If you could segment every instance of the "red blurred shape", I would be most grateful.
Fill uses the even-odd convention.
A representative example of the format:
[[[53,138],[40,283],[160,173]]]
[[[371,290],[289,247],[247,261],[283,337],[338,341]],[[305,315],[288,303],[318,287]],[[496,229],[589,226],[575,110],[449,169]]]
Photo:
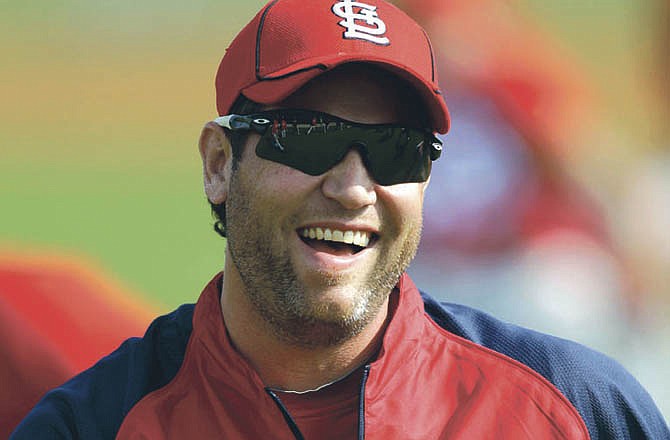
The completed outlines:
[[[156,312],[139,301],[129,292],[88,264],[70,257],[0,252],[0,340],[4,341],[0,349],[0,438],[7,438],[12,430],[46,391],[62,383],[75,374],[89,367],[97,360],[117,348],[122,341],[132,336],[141,335]]]
[[[401,2],[403,8],[425,26],[433,41],[438,60],[442,64],[442,88],[449,104],[450,87],[467,86],[492,98],[506,118],[533,145],[551,154],[564,154],[599,118],[595,88],[574,60],[549,33],[523,15],[519,8],[509,3],[496,0],[406,0]]]

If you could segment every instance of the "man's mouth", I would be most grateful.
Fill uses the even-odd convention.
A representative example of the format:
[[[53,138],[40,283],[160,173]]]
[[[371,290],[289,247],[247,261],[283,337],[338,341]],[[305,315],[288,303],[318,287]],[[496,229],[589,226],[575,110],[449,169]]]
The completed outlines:
[[[339,256],[344,256],[357,254],[374,243],[376,237],[373,233],[366,231],[341,230],[317,227],[311,228],[312,227],[299,229],[299,235],[304,242],[315,250]]]

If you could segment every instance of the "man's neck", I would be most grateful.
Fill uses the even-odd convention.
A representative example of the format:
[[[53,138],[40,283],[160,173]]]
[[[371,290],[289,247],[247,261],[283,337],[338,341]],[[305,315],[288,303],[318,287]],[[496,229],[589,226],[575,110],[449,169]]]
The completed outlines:
[[[256,371],[266,386],[285,390],[298,391],[313,390],[346,376],[375,356],[380,349],[389,314],[388,307],[388,298],[377,314],[360,333],[336,345],[327,347],[305,348],[281,341],[258,313],[244,292],[239,275],[236,270],[227,266],[222,289],[221,304],[225,325],[232,343],[236,349]]]

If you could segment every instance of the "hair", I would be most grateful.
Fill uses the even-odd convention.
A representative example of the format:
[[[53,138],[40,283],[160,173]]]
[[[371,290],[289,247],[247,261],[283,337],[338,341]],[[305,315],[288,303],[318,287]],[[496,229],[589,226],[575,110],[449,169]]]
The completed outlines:
[[[237,169],[242,156],[243,150],[248,138],[248,133],[239,131],[232,131],[223,127],[226,136],[231,145],[232,151],[232,168],[234,172]],[[213,203],[208,200],[210,204],[212,215],[215,221],[213,227],[216,232],[222,237],[226,238],[226,215],[225,202],[218,204]],[[252,101],[240,94],[230,109],[230,114],[252,114],[261,110],[261,104]]]

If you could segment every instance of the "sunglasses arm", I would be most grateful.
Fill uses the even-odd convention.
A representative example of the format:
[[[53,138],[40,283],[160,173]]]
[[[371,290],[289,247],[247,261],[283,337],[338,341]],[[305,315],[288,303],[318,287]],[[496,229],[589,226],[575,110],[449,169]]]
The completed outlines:
[[[250,115],[243,115],[231,114],[218,117],[213,120],[213,122],[222,127],[235,131],[247,131],[251,130],[259,133],[260,134],[264,133],[271,121],[260,118],[255,118]]]
[[[441,156],[443,148],[442,142],[438,139],[435,139],[435,142],[432,142],[431,146],[430,157],[431,161],[435,161],[436,160]]]

